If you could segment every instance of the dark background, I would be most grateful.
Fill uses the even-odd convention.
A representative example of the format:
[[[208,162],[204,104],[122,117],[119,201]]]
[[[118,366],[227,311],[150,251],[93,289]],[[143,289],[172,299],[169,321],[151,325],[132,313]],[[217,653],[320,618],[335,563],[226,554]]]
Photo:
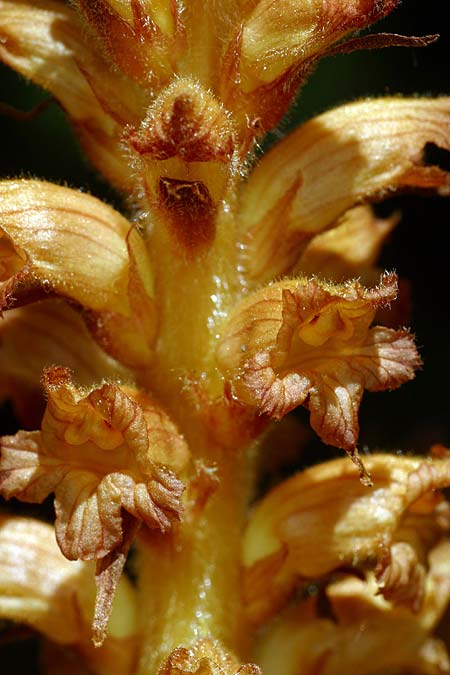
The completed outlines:
[[[400,207],[404,217],[384,249],[382,265],[410,280],[413,304],[410,324],[416,335],[424,365],[414,381],[393,392],[365,395],[361,410],[361,448],[425,452],[433,442],[450,443],[450,427],[448,413],[450,377],[450,320],[448,305],[450,288],[449,257],[450,233],[449,224],[450,202],[444,199],[403,196],[384,204],[384,214]],[[333,57],[322,62],[310,79],[281,129],[285,132],[302,121],[332,106],[369,95],[415,94],[434,95],[450,93],[449,71],[450,61],[450,29],[445,15],[447,3],[442,1],[405,0],[400,8],[370,32],[389,31],[412,35],[441,33],[440,42],[424,49],[390,49]],[[85,161],[64,115],[54,104],[33,120],[20,122],[0,115],[0,177],[35,177],[61,182],[84,189],[121,205],[111,189],[96,175]],[[32,108],[47,95],[0,65],[0,101],[24,110]],[[16,673],[35,673],[26,656],[21,642],[8,647],[5,668],[12,662]],[[330,454],[315,439],[307,447],[302,457],[302,464]],[[3,431],[13,432],[14,424],[7,406],[3,413]],[[433,158],[450,170],[449,154],[441,152]],[[300,411],[300,419],[307,419],[306,411]],[[36,648],[30,643],[31,653]]]

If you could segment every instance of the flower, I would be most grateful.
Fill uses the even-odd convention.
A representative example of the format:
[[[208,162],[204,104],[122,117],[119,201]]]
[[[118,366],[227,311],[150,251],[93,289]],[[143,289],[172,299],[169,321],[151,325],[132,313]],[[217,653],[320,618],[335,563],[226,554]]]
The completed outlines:
[[[243,403],[257,407],[260,412],[278,420],[298,405],[305,404],[310,409],[312,426],[325,442],[344,448],[359,462],[356,451],[358,431],[358,407],[364,388],[374,391],[393,388],[414,377],[414,370],[421,363],[408,332],[379,327],[369,328],[377,308],[395,298],[396,286],[394,276],[385,275],[376,289],[365,290],[356,280],[339,287],[303,278],[275,283],[248,296],[229,317],[218,347],[218,362],[226,377],[230,377],[235,397]]]
[[[370,578],[366,581],[354,576],[346,575],[326,585],[322,595],[330,610],[327,616],[320,608],[320,599],[317,595],[305,600],[282,615],[270,628],[264,642],[257,647],[258,661],[268,673],[276,666],[280,675],[291,673],[298,663],[302,662],[302,672],[308,675],[314,673],[320,667],[327,675],[351,672],[365,673],[378,672],[399,672],[411,669],[420,674],[443,672],[449,669],[449,658],[444,642],[438,638],[430,637],[430,632],[440,620],[444,606],[448,601],[448,584],[445,580],[448,568],[448,541],[433,550],[424,606],[420,613],[414,614],[385,600],[376,593],[376,586]]]
[[[397,0],[201,2],[194,0],[74,0],[70,5],[53,0],[0,0],[0,60],[49,90],[69,116],[92,163],[126,198],[131,220],[90,195],[35,180],[7,180],[0,184],[0,304],[7,317],[1,328],[1,394],[12,398],[27,427],[31,426],[30,401],[37,418],[43,398],[33,403],[42,384],[47,403],[38,431],[22,431],[1,441],[0,486],[3,497],[38,503],[54,493],[56,542],[65,557],[80,564],[69,585],[87,569],[82,561],[96,560],[96,597],[90,618],[95,645],[109,645],[108,624],[129,549],[134,544],[138,592],[125,599],[126,610],[139,619],[125,634],[134,640],[130,661],[116,666],[124,673],[257,675],[259,668],[234,655],[246,653],[252,622],[263,622],[285,604],[300,577],[326,584],[330,603],[354,602],[363,616],[375,606],[375,634],[404,617],[416,654],[430,647],[429,634],[436,620],[416,618],[435,597],[433,558],[447,529],[444,499],[432,492],[448,484],[448,459],[373,457],[365,470],[357,452],[359,404],[364,390],[392,389],[413,378],[421,362],[408,330],[373,325],[397,295],[396,275],[376,269],[377,252],[396,219],[377,220],[366,202],[408,187],[449,194],[449,173],[424,161],[427,143],[450,150],[450,99],[391,98],[349,104],[310,120],[255,162],[256,144],[283,116],[313,66],[321,56],[365,47],[430,44],[436,37],[351,36],[394,10]],[[239,593],[241,534],[249,501],[249,473],[261,431],[299,405],[309,407],[311,424],[322,440],[346,450],[358,465],[364,484],[355,480],[355,468],[347,461],[318,467],[281,485],[282,509],[273,493],[264,498],[250,519],[244,541],[245,617]],[[75,645],[86,668],[95,673],[107,672],[107,657],[95,659],[75,629],[64,639],[43,625],[51,639]],[[366,533],[352,511],[372,516],[366,501],[372,471],[378,508]],[[304,509],[296,488],[311,480],[318,502]],[[297,540],[312,540],[310,567],[295,555]],[[45,621],[60,590],[48,599],[38,578],[34,596],[43,599]],[[328,584],[328,575],[340,573],[343,561],[352,570],[341,585]],[[325,537],[301,526],[303,516],[321,524]],[[322,509],[342,493],[343,513]],[[341,652],[348,632],[330,629]],[[37,621],[25,605],[17,615],[36,627]],[[318,609],[312,600],[308,626],[315,631]],[[334,543],[331,523],[347,533]],[[385,499],[388,503],[386,518],[378,517]],[[279,644],[276,630],[267,644]],[[22,328],[30,331],[24,347]],[[272,662],[262,649],[261,662]]]
[[[171,528],[171,521],[179,519],[182,509],[180,498],[184,488],[171,469],[181,471],[187,463],[189,450],[166,414],[142,393],[114,385],[104,385],[83,397],[72,385],[69,370],[59,367],[44,371],[44,386],[48,399],[41,432],[21,432],[1,440],[0,487],[5,498],[17,497],[26,502],[41,503],[51,492],[55,492],[56,538],[62,552],[69,560],[97,560],[97,579],[99,587],[94,621],[95,641],[101,643],[104,638],[113,596],[125,562],[125,557],[139,522],[143,521],[147,527],[164,532]]]
[[[448,457],[433,461],[416,457],[373,455],[366,460],[375,486],[370,490],[354,479],[357,469],[341,459],[316,466],[296,475],[275,488],[259,503],[249,520],[243,543],[244,574],[243,578],[245,607],[252,620],[259,623],[272,615],[285,604],[296,586],[329,578],[334,573],[351,570],[364,574],[371,570],[376,572],[371,584],[376,590],[395,604],[408,606],[417,612],[422,606],[426,583],[427,560],[435,546],[439,544],[449,529],[448,504],[437,490],[449,484],[449,464]]]

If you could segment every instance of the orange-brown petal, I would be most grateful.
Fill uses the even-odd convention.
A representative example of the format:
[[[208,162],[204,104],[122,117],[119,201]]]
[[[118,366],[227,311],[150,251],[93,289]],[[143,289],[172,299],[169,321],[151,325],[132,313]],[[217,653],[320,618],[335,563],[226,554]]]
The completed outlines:
[[[89,37],[74,9],[54,0],[31,0],[19,3],[12,0],[0,0],[0,60],[51,92],[67,112],[80,135],[85,151],[95,166],[120,188],[129,188],[132,184],[128,163],[120,148],[121,130],[126,123],[136,123],[146,98],[134,86],[108,64],[102,56],[98,47]]]

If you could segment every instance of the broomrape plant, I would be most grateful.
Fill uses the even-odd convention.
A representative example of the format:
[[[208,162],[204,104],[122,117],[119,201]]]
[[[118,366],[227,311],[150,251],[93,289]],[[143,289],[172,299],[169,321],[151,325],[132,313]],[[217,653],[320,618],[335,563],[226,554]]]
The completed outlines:
[[[362,461],[358,454],[358,413],[363,392],[393,389],[412,379],[421,362],[411,333],[394,325],[387,310],[397,295],[397,277],[376,267],[379,250],[398,218],[378,218],[367,203],[400,189],[415,188],[450,193],[449,174],[422,161],[427,143],[450,150],[450,98],[387,98],[344,105],[307,122],[255,161],[259,140],[282,119],[301,84],[321,57],[362,48],[427,45],[436,38],[380,34],[355,37],[355,33],[392,12],[398,0],[90,0],[0,0],[0,60],[51,92],[70,117],[90,162],[128,199],[130,221],[101,200],[69,188],[27,178],[0,182],[1,385],[27,430],[1,440],[0,487],[2,496],[38,504],[54,494],[55,527],[27,517],[0,514],[0,617],[31,626],[47,639],[42,654],[42,672],[76,674],[241,675],[436,674],[450,671],[447,649],[432,633],[450,600],[450,506],[441,489],[450,486],[450,454],[436,445],[429,458],[375,454]],[[272,425],[300,405],[308,408],[312,430],[326,443],[345,450],[349,456],[308,468],[259,497],[251,513],[263,441]],[[47,404],[38,430],[31,430],[43,386]],[[132,545],[134,581],[123,570]]]

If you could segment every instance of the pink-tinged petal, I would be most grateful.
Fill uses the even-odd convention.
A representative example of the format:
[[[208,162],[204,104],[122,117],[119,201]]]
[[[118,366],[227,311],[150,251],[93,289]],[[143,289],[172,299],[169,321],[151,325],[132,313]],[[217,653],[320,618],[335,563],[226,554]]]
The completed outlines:
[[[370,328],[377,309],[396,298],[396,280],[394,275],[384,275],[378,288],[366,289],[355,281],[337,287],[315,279],[301,279],[276,283],[251,294],[236,307],[225,324],[217,352],[218,365],[230,383],[234,396],[243,404],[256,407],[260,413],[279,420],[292,409],[303,404],[310,408],[312,426],[325,442],[346,449],[357,462],[356,446],[358,435],[358,411],[363,389],[376,390],[392,389],[413,378],[420,361],[411,336],[407,332],[378,327]]]
[[[188,448],[168,416],[150,399],[142,394],[114,385],[104,385],[84,397],[73,385],[68,370],[60,367],[47,370],[44,380],[48,401],[41,432],[18,432],[17,436],[3,437],[0,469],[2,494],[8,499],[13,496],[28,502],[41,502],[50,492],[55,492],[57,517],[56,528],[58,541],[68,559],[102,558],[120,544],[122,537],[122,507],[150,527],[164,531],[170,528],[171,521],[180,517],[182,507],[179,498],[184,487],[171,471],[183,469],[188,459]]]
[[[149,528],[163,533],[169,530],[173,522],[180,519],[182,510],[181,497],[185,485],[174,474],[184,469],[189,459],[188,448],[169,417],[157,404],[144,394],[114,385],[104,385],[85,396],[73,386],[67,369],[59,367],[46,370],[44,380],[48,401],[41,432],[18,432],[15,436],[3,437],[0,447],[0,490],[5,499],[15,497],[26,502],[42,502],[50,493],[55,492],[56,538],[63,553],[69,560],[98,560],[97,581],[98,591],[93,625],[95,644],[101,644],[105,638],[114,596],[132,539],[141,521]]]

